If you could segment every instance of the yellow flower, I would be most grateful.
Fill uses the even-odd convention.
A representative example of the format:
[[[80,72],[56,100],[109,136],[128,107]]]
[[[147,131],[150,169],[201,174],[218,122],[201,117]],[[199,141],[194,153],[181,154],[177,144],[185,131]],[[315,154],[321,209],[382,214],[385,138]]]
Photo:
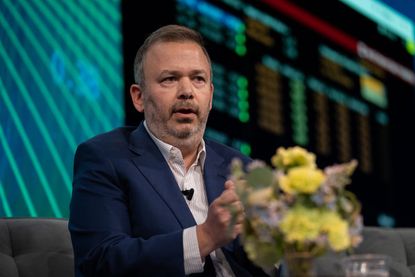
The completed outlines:
[[[314,193],[321,185],[325,181],[325,176],[322,170],[306,167],[300,167],[296,168],[293,168],[289,170],[287,175],[280,176],[279,182],[281,189],[285,192],[291,194],[301,193],[310,194]]]
[[[356,247],[363,240],[360,231],[361,226],[360,205],[354,194],[343,188],[351,182],[350,178],[358,163],[353,162],[338,164],[320,169],[316,163],[316,155],[300,147],[283,148],[279,147],[271,160],[273,168],[258,160],[251,163],[244,170],[242,162],[233,163],[232,176],[237,184],[237,192],[247,211],[241,235],[241,239],[249,259],[258,265],[265,268],[271,267],[282,258],[292,253],[309,253],[313,256],[321,255],[328,250],[337,252]]]
[[[315,168],[316,164],[315,162],[316,158],[314,154],[309,152],[302,147],[294,146],[296,147],[287,148],[279,147],[277,150],[275,155],[271,158],[271,162],[276,168],[283,169],[288,169],[292,167],[299,166],[310,167]]]
[[[287,242],[304,242],[307,240],[312,240],[316,239],[319,234],[320,227],[318,217],[319,219],[319,214],[317,210],[313,209],[307,209],[303,207],[297,207],[287,213],[281,222],[280,225],[281,230],[285,237]]]
[[[344,250],[351,246],[351,241],[348,230],[349,227],[347,222],[340,217],[337,213],[331,211],[329,212],[323,212],[320,219],[321,223],[321,231],[327,234],[328,240],[330,245],[333,250],[338,251]]]

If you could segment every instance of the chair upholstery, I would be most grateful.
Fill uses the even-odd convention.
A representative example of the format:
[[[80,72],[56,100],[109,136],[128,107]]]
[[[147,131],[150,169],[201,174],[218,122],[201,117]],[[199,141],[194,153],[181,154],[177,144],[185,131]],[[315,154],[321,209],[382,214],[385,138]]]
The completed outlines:
[[[0,218],[0,277],[74,277],[73,253],[70,236],[67,226],[68,223],[66,219],[47,218]]]
[[[415,228],[393,228],[371,227],[364,227],[362,235],[363,235],[363,242],[354,250],[353,254],[383,254],[390,257],[390,277],[415,277]],[[318,277],[344,277],[344,272],[341,263],[341,259],[345,257],[346,253],[330,253],[321,257],[317,261]]]
[[[356,253],[371,253],[384,254],[390,256],[391,260],[391,264],[390,277],[411,277],[415,276],[415,228],[395,228],[365,227],[363,231],[363,241],[356,250]]]
[[[74,277],[73,251],[66,219],[46,218],[0,218],[0,277]],[[386,254],[392,258],[390,277],[415,277],[415,228],[399,228],[391,229],[376,227],[365,227],[363,231],[363,241],[355,251],[356,254],[369,253]],[[344,276],[340,262],[345,253],[323,256],[321,276],[329,277]]]

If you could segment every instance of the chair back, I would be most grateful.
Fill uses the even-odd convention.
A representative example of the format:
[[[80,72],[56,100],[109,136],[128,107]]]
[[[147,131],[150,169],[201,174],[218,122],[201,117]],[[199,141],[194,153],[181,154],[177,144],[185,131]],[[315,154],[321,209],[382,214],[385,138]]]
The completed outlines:
[[[0,277],[74,277],[74,262],[72,246],[70,236],[68,229],[68,221],[65,219],[49,218],[0,218]]]

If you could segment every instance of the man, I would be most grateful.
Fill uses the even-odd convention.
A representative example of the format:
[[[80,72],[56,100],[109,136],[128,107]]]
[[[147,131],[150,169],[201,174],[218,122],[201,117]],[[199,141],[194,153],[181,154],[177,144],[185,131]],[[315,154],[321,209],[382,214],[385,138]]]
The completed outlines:
[[[130,87],[131,98],[136,109],[144,114],[145,121],[136,128],[119,128],[91,139],[79,146],[76,153],[74,165],[73,194],[71,199],[69,225],[75,256],[76,276],[261,276],[265,273],[248,261],[238,240],[241,231],[244,212],[232,182],[226,179],[232,157],[240,157],[247,163],[249,159],[229,147],[202,139],[212,103],[213,90],[211,63],[201,37],[197,32],[182,26],[168,25],[157,30],[148,37],[137,53],[134,66],[135,84]],[[229,210],[234,210],[235,218]]]

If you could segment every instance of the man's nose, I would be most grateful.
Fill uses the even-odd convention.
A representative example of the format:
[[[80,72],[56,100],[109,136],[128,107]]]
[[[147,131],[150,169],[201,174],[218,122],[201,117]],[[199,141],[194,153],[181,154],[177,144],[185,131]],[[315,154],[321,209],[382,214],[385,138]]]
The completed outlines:
[[[194,93],[193,88],[192,82],[190,78],[181,78],[179,82],[178,93],[178,98],[181,99],[192,99],[194,95],[192,94]]]

